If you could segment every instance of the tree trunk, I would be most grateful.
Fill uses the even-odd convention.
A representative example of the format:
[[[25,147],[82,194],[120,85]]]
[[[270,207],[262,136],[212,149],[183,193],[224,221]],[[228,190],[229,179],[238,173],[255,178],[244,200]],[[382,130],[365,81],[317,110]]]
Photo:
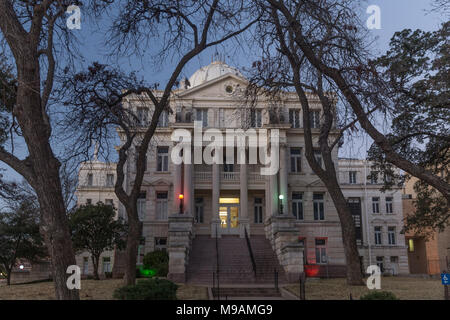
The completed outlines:
[[[11,278],[11,271],[13,270],[6,270],[7,276],[7,285],[10,286]]]
[[[94,279],[96,280],[100,280],[98,272],[99,262],[99,255],[92,255],[91,258],[93,263]]]
[[[127,239],[125,254],[125,262],[126,260],[125,269],[125,274],[124,279],[125,285],[134,285],[136,280],[136,269],[138,249],[139,244],[141,235],[141,224],[139,220],[131,218],[128,222],[129,225]],[[137,217],[137,212],[129,214],[128,213],[128,217]]]

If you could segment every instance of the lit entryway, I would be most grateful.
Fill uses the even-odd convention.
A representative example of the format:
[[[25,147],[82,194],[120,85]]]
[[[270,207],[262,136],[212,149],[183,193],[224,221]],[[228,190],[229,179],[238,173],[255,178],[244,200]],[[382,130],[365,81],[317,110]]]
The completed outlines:
[[[221,234],[239,234],[239,198],[220,198],[219,214],[221,226]]]

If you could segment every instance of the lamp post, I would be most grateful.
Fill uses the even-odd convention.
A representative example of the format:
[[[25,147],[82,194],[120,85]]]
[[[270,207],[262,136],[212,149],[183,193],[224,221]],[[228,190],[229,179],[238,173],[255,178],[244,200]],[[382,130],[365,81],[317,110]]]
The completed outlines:
[[[178,213],[183,214],[183,202],[184,196],[183,194],[179,194],[180,203],[179,208],[180,208],[180,212]]]
[[[283,214],[283,201],[284,197],[281,193],[279,196],[280,206],[280,214]]]

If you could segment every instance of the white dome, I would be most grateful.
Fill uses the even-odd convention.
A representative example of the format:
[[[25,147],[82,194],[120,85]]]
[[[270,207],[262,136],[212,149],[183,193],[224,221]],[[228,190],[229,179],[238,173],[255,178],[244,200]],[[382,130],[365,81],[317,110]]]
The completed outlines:
[[[215,61],[210,64],[201,68],[194,73],[189,79],[189,88],[195,87],[213,79],[223,76],[223,75],[231,73],[241,77],[243,77],[240,71],[236,68],[230,66],[223,62],[219,61]]]

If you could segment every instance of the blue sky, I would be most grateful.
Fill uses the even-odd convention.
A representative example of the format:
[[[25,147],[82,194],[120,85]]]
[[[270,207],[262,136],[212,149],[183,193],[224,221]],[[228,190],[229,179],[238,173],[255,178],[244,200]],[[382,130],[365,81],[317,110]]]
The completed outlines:
[[[378,5],[381,10],[381,29],[371,31],[377,39],[374,48],[374,54],[386,52],[390,39],[395,32],[407,28],[413,29],[436,30],[445,18],[438,13],[426,13],[430,8],[431,1],[427,0],[368,0],[367,5]],[[80,51],[85,57],[84,66],[93,61],[108,63],[103,54],[110,50],[101,46],[102,38],[102,31],[92,24],[86,23],[82,22],[82,30],[72,30],[78,33],[81,43]],[[170,75],[174,66],[169,63],[163,67],[159,66],[156,68],[145,61],[134,58],[123,58],[118,62],[124,71],[136,71],[149,83],[157,82],[163,83]],[[361,135],[342,149],[339,155],[349,157],[365,157],[366,144],[370,146],[370,142],[365,135]],[[216,48],[219,53],[225,55],[225,61],[229,64],[241,68],[251,65],[251,55],[245,55],[240,52],[233,53],[227,52],[226,48]],[[205,52],[190,62],[183,71],[183,75],[188,77],[199,68],[210,63],[215,49]],[[1,162],[0,168],[5,168],[4,179],[10,179],[21,180],[21,176],[16,173],[7,166]],[[25,154],[24,148],[18,149],[17,155]],[[365,21],[369,15],[365,13],[361,18]]]

